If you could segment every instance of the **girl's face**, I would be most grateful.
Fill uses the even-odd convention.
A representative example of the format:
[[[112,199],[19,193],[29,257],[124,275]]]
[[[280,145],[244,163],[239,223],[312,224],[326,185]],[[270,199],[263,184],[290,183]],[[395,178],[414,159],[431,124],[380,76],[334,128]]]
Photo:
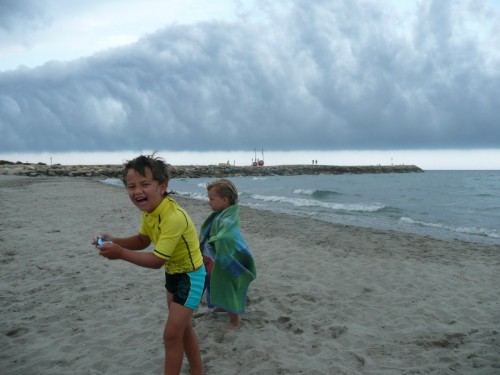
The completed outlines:
[[[163,201],[165,192],[168,184],[167,182],[160,184],[158,181],[154,180],[151,170],[147,169],[146,172],[146,176],[143,176],[133,169],[131,169],[127,172],[126,179],[126,187],[129,197],[136,207],[143,211],[150,213],[154,211],[160,204]]]
[[[213,211],[219,212],[222,211],[230,206],[229,199],[230,198],[225,197],[223,198],[219,196],[217,191],[216,188],[213,188],[208,191],[209,204]]]

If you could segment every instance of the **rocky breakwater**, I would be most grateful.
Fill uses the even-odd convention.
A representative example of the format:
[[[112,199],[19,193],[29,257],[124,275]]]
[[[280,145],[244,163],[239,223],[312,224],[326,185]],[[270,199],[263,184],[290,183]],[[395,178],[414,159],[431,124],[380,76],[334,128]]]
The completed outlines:
[[[304,175],[335,174],[362,174],[369,173],[373,174],[388,173],[422,173],[422,169],[414,165],[368,166],[341,166],[319,165],[289,165],[254,167],[250,166],[210,165],[208,166],[170,166],[172,178],[194,178],[203,177],[216,178],[236,176],[266,176],[279,175],[283,176]],[[0,163],[0,174],[7,175],[20,175],[33,177],[40,176],[96,177],[121,178],[123,165],[54,165],[50,166],[43,164]]]
[[[5,164],[0,166],[0,174],[7,175],[17,175],[33,177],[42,176],[57,176],[80,177],[92,177],[96,176],[113,177],[120,177],[122,168],[122,165],[67,165],[56,165],[48,166],[44,164]]]

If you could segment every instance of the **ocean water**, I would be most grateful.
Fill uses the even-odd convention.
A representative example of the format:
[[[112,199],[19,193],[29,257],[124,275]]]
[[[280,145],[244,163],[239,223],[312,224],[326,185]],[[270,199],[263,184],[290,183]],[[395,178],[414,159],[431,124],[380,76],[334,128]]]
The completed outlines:
[[[243,177],[230,178],[238,187],[241,205],[258,209],[309,217],[330,222],[355,226],[419,234],[442,239],[458,239],[470,242],[489,244],[500,244],[500,171],[427,171],[423,173],[297,176]],[[194,179],[172,179],[169,186],[170,190],[181,196],[207,201],[206,185],[212,178],[196,178]],[[119,181],[110,179],[103,182],[120,185]]]

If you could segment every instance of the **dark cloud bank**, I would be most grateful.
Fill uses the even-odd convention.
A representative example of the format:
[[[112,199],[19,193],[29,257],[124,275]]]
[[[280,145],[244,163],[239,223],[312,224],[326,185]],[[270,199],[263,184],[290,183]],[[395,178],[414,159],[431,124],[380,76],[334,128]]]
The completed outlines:
[[[242,23],[202,23],[192,26],[170,26],[144,37],[134,45],[110,50],[69,62],[50,62],[34,69],[21,68],[0,73],[0,151],[5,152],[149,150],[244,150],[263,147],[269,150],[291,150],[500,148],[500,26],[499,15],[476,2],[427,1],[409,18],[361,1],[304,1],[291,3],[278,9],[268,9],[266,16]]]

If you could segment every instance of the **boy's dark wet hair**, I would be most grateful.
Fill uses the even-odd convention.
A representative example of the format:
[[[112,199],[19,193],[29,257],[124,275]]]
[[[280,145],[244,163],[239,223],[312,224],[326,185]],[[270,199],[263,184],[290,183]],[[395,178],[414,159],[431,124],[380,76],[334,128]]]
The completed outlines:
[[[219,197],[224,198],[228,198],[230,205],[234,205],[234,204],[238,203],[238,192],[236,187],[233,182],[227,179],[219,179],[213,181],[207,185],[207,191],[212,190],[210,189],[215,188]]]
[[[123,169],[122,174],[122,181],[126,186],[126,180],[127,174],[130,169],[134,169],[136,171],[141,175],[145,177],[148,169],[152,171],[153,179],[161,183],[170,181],[170,174],[168,166],[162,158],[156,156],[156,152],[151,155],[142,155],[131,160],[126,162]]]

